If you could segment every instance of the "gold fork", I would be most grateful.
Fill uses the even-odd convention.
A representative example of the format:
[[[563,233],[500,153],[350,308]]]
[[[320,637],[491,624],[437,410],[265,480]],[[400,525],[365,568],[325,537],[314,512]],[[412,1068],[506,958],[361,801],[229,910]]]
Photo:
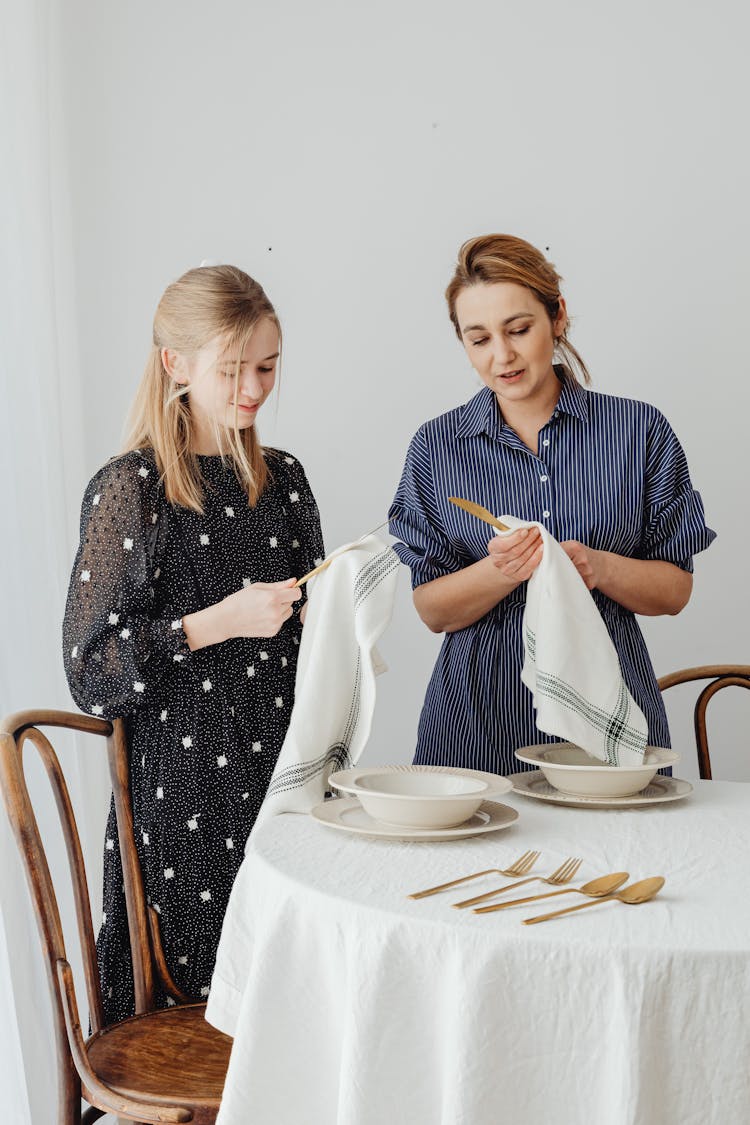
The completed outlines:
[[[496,874],[510,876],[524,875],[530,870],[541,855],[540,851],[528,851],[522,854],[508,869],[489,869],[456,879],[452,881],[410,894],[406,897],[414,899],[421,899],[451,888],[465,882],[490,874]]]
[[[535,876],[523,879],[500,888],[496,888],[478,896],[452,904],[455,908],[460,909],[473,906],[494,896],[519,887],[534,881],[539,881],[552,885],[562,885],[571,881],[577,873],[582,863],[582,859],[575,857],[570,857],[548,877]]]

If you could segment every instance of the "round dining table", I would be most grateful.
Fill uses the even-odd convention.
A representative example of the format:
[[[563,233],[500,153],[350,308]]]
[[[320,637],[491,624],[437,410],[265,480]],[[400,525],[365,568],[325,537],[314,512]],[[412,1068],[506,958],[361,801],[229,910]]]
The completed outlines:
[[[569,807],[510,793],[500,801],[520,814],[507,828],[475,837],[430,842],[378,839],[334,829],[306,814],[274,816],[254,830],[229,903],[206,1018],[235,1039],[217,1125],[595,1125],[748,1125],[750,1108],[750,784],[704,781],[682,800],[643,807],[608,809]],[[611,901],[539,924],[523,925],[523,919],[588,900],[575,893],[482,915],[452,904],[511,880],[488,875],[465,886],[414,901],[408,894],[484,869],[506,867],[529,849],[542,853],[529,875],[548,876],[569,856],[583,860],[572,887],[609,872],[629,872],[629,882],[660,874],[667,881],[658,896],[640,906]],[[537,881],[504,898],[554,890]]]

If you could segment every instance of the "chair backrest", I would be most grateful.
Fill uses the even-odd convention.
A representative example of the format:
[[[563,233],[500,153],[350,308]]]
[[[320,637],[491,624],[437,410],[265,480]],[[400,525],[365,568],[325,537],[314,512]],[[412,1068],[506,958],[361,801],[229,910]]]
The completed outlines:
[[[40,728],[60,728],[102,736],[106,739],[117,815],[130,934],[137,1012],[146,1012],[153,1007],[155,976],[159,976],[152,942],[143,884],[133,837],[126,738],[122,721],[110,722],[80,714],[43,710],[17,713],[0,722],[0,788],[22,859],[35,910],[52,1000],[60,1100],[65,1105],[80,1101],[80,1083],[71,1058],[65,1019],[71,1017],[66,991],[59,978],[58,964],[67,960],[60,913],[44,846],[26,782],[23,755],[26,744],[32,744],[39,753],[53,793],[67,853],[92,1032],[100,1031],[104,1019],[89,893],[80,839],[66,781],[58,757],[48,737]]]
[[[710,682],[701,690],[694,708],[694,724],[700,775],[701,779],[712,779],[712,771],[709,750],[706,722],[706,711],[709,702],[718,691],[730,686],[750,687],[750,665],[708,665],[680,670],[660,678],[657,683],[662,692],[674,686],[695,681],[709,680]]]

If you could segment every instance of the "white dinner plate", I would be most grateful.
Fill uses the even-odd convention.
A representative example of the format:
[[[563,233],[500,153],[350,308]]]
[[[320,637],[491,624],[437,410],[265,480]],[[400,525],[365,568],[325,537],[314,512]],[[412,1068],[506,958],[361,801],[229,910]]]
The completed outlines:
[[[311,810],[311,815],[320,822],[330,827],[352,833],[386,839],[431,842],[469,837],[500,830],[508,827],[518,819],[518,813],[514,808],[491,801],[483,802],[477,811],[470,819],[455,827],[443,829],[412,829],[388,826],[374,819],[367,814],[356,798],[342,798],[324,801]]]
[[[610,809],[651,805],[679,800],[689,795],[693,788],[689,782],[675,778],[657,775],[648,786],[637,794],[621,797],[594,797],[564,793],[550,785],[540,770],[507,775],[512,783],[514,792],[543,801],[568,806]]]

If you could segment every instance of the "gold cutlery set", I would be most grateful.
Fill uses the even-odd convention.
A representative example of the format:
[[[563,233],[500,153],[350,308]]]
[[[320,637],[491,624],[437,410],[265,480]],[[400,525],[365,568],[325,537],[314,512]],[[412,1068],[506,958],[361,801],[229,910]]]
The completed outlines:
[[[571,893],[581,894],[594,900],[522,920],[527,925],[545,921],[609,901],[617,901],[631,905],[644,903],[657,895],[666,881],[662,876],[646,878],[623,888],[629,877],[628,872],[617,872],[596,878],[578,887],[573,887],[481,906],[476,906],[490,898],[534,881],[556,886],[571,882],[583,862],[579,857],[569,857],[550,876],[531,876],[468,899],[452,904],[456,909],[473,908],[474,913],[481,914],[497,912],[507,908]],[[526,851],[509,868],[484,870],[408,895],[413,899],[425,898],[489,874],[496,874],[512,877],[528,874],[542,853],[535,851]]]

